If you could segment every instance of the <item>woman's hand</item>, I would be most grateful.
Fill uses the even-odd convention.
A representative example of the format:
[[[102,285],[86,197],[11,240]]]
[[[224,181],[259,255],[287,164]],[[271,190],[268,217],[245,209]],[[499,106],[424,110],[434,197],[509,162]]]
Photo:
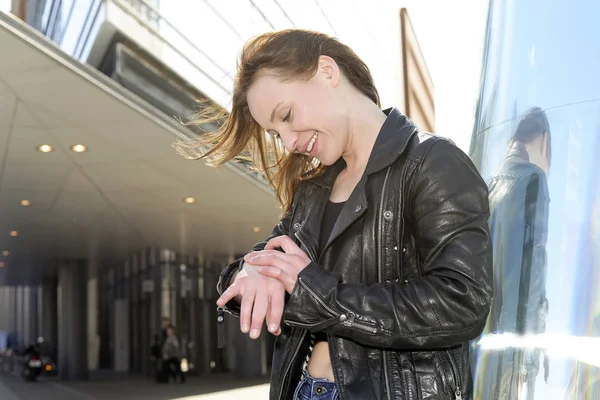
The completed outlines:
[[[243,333],[249,333],[251,338],[255,339],[259,337],[262,329],[263,323],[266,319],[268,330],[277,337],[281,331],[280,326],[284,308],[285,290],[282,283],[276,279],[270,278],[259,273],[256,266],[246,262],[241,270],[236,276],[234,281],[217,301],[217,306],[222,307],[226,305],[229,301],[237,297],[241,297],[240,306],[240,328]]]
[[[253,265],[257,266],[257,271],[264,276],[274,278],[280,281],[284,286],[286,291],[291,294],[297,281],[298,274],[311,263],[310,258],[288,236],[280,236],[270,240],[263,251],[253,252],[245,256],[245,260]],[[281,248],[283,252],[276,249]]]

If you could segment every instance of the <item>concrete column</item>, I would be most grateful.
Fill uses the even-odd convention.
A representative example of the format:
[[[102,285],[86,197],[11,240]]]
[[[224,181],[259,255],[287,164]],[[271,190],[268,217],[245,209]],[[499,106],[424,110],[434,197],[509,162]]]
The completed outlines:
[[[98,331],[99,308],[98,285],[98,268],[96,258],[93,254],[88,263],[87,290],[87,326],[88,370],[94,370],[99,368],[99,359],[100,339]]]
[[[0,330],[7,332],[9,331],[9,324],[10,312],[9,305],[10,305],[9,301],[10,287],[6,286],[0,286]]]
[[[37,340],[38,334],[37,319],[38,315],[37,288],[36,286],[26,286],[23,290],[23,336],[25,345],[31,344]]]
[[[24,339],[24,317],[23,296],[24,286],[18,286],[14,288],[16,292],[15,297],[15,337],[19,347],[25,345]]]
[[[6,298],[6,287],[4,287],[0,282],[0,330],[5,331],[6,329],[8,312],[6,310],[6,306],[7,306],[5,298]]]
[[[30,297],[30,291],[28,286],[23,286],[21,294],[21,302],[22,307],[21,312],[22,313],[21,318],[21,330],[22,344],[27,345],[32,344],[32,339],[30,333],[30,326],[29,328],[31,318]]]
[[[162,317],[162,269],[160,263],[160,251],[154,247],[149,250],[150,254],[149,259],[150,276],[154,283],[152,292],[151,293],[151,321],[152,331],[160,334],[160,325]]]
[[[114,305],[114,353],[113,357],[114,363],[114,370],[118,372],[128,372],[130,369],[130,342],[129,338],[130,328],[129,301],[126,299],[116,299]]]
[[[18,310],[17,291],[17,287],[9,287],[9,305],[8,309],[9,311],[9,327],[8,329],[10,341],[11,346],[15,346],[19,345],[18,340],[17,334],[18,328],[18,320],[17,316]]]
[[[41,321],[40,332],[47,346],[51,347],[51,356],[56,361],[58,333],[57,331],[58,315],[57,280],[52,279],[44,281],[41,288]]]
[[[63,263],[59,269],[59,282],[58,286],[59,296],[58,315],[59,319],[58,330],[58,359],[59,377],[63,380],[86,380],[88,376],[87,353],[87,296],[86,292],[87,286],[87,262],[83,260],[70,260]]]

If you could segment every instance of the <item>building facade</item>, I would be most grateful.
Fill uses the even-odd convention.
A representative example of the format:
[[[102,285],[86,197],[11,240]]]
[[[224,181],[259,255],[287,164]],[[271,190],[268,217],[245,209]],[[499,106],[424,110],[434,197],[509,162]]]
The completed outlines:
[[[355,49],[372,69],[384,106],[398,106],[427,131],[435,131],[433,86],[406,9],[386,13],[356,1],[357,10],[340,12],[328,2],[288,3],[240,1],[234,14],[222,1],[187,2],[183,13],[180,2],[149,0],[13,0],[0,7],[2,28],[0,52],[23,55],[11,64],[0,60],[0,78],[7,86],[0,88],[0,132],[7,150],[6,163],[12,196],[0,199],[3,225],[14,226],[18,236],[0,232],[0,245],[12,254],[3,258],[0,279],[0,330],[10,332],[12,344],[25,345],[41,335],[54,346],[62,379],[86,379],[88,369],[105,368],[147,374],[153,372],[148,350],[164,316],[175,324],[192,375],[228,371],[241,378],[268,375],[273,338],[267,335],[254,342],[239,332],[237,321],[227,322],[228,342],[224,350],[216,349],[216,282],[221,268],[247,251],[276,224],[279,211],[264,178],[237,162],[220,171],[177,159],[170,142],[194,138],[199,132],[181,125],[198,107],[198,99],[229,108],[237,55],[244,41],[257,33],[291,27],[316,29],[339,37]],[[44,144],[54,146],[47,159],[34,149]],[[30,135],[32,143],[17,144],[9,138]],[[41,163],[39,169],[29,172],[19,162]],[[91,147],[82,154],[73,154],[76,142]],[[240,190],[248,195],[242,203],[234,193]],[[381,37],[373,44],[364,37]],[[29,199],[30,209],[22,205],[22,199]],[[25,210],[37,210],[38,219]]]

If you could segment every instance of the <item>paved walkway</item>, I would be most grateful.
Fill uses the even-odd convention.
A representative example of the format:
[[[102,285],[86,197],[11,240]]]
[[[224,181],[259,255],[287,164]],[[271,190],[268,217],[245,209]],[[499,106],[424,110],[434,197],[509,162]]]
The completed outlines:
[[[5,400],[19,400],[15,393],[9,388],[0,381],[0,399]]]
[[[73,382],[61,382],[54,378],[41,377],[36,383],[26,383],[17,375],[0,375],[0,400],[107,400],[229,400],[233,399],[254,400],[261,400],[268,399],[269,386],[262,380],[237,381],[227,374],[217,374],[202,378],[189,377],[186,384],[158,384],[148,378],[140,376],[121,375],[110,372],[106,372],[98,374],[94,374],[89,381]]]

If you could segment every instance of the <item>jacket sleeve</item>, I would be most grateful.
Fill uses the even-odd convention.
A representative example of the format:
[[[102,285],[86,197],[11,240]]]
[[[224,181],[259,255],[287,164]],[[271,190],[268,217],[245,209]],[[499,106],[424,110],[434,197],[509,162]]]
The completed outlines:
[[[313,262],[299,274],[297,283],[286,307],[284,318],[291,324],[348,338],[367,346],[400,349],[436,348],[452,346],[476,338],[483,330],[491,302],[492,252],[487,222],[489,214],[488,189],[468,157],[449,142],[441,141],[434,144],[415,173],[413,186],[411,223],[415,237],[421,275],[407,282],[378,283],[370,285],[343,282],[340,274],[326,271]]]
[[[254,245],[251,251],[259,251],[264,249],[269,240],[278,236],[287,235],[290,231],[289,226],[291,222],[292,210],[290,209],[273,229],[270,235],[265,240]],[[239,258],[230,264],[221,272],[217,286],[217,292],[221,295],[230,286],[232,278],[237,271],[239,271],[243,263],[243,258]],[[224,308],[229,313],[239,317],[240,311],[240,304],[234,299],[229,301]]]

